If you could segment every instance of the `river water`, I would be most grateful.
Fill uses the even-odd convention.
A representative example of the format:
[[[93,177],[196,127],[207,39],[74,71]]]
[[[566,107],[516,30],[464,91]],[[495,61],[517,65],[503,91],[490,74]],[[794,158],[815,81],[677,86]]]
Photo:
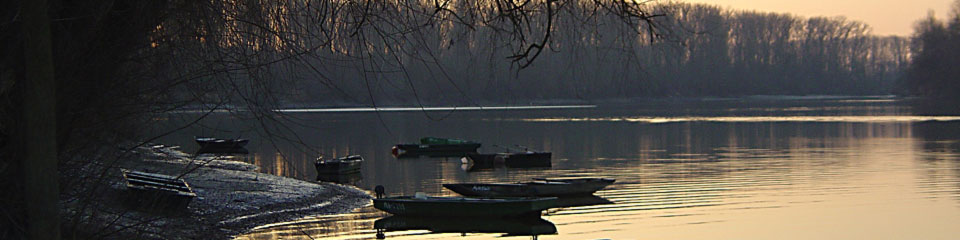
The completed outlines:
[[[283,125],[276,125],[276,119],[255,119],[215,113],[195,126],[163,138],[163,142],[183,145],[188,151],[193,149],[192,135],[251,138],[250,153],[244,159],[261,167],[262,172],[308,180],[317,179],[312,163],[319,153],[329,157],[359,154],[366,160],[360,174],[325,179],[372,190],[376,185],[384,185],[389,195],[410,195],[421,191],[429,195],[456,196],[440,184],[463,182],[515,182],[537,177],[613,177],[617,183],[595,194],[609,203],[547,210],[541,219],[557,233],[534,236],[500,233],[440,233],[415,229],[384,232],[387,239],[531,239],[957,239],[960,229],[960,117],[947,114],[933,115],[916,113],[906,100],[886,98],[761,98],[678,100],[543,108],[449,109],[396,109],[389,111],[303,109],[284,112]],[[504,152],[504,147],[525,148],[554,152],[551,168],[521,169],[498,168],[466,172],[458,158],[394,158],[389,151],[394,144],[416,141],[424,136],[463,138],[482,142],[481,152]],[[375,239],[374,222],[388,215],[366,206],[350,214],[308,217],[295,221],[262,226],[237,239]],[[161,122],[171,127],[194,118],[196,114],[180,114]]]

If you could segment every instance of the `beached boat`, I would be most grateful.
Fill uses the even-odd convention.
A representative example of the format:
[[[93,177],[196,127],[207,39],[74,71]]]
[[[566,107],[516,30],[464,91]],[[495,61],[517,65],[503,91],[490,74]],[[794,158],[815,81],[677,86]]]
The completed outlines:
[[[177,177],[160,174],[121,169],[122,176],[128,193],[128,202],[142,208],[146,208],[158,210],[171,209],[185,209],[190,202],[197,196],[191,187],[183,180]]]
[[[555,234],[557,230],[554,224],[541,218],[487,218],[465,217],[417,217],[395,216],[389,216],[384,218],[379,219],[374,222],[374,228],[378,230],[378,234],[382,231],[394,231],[427,230],[433,233],[501,233],[505,236],[531,236]]]
[[[475,153],[482,143],[466,140],[429,137],[420,138],[420,143],[416,144],[403,144],[395,145],[392,149],[392,154],[397,157],[406,156],[418,156],[422,155],[435,156],[462,156],[468,153]]]
[[[464,169],[471,170],[486,169],[493,168],[497,166],[502,166],[510,168],[548,168],[552,166],[552,152],[541,152],[525,151],[523,152],[513,152],[489,154],[470,153],[466,156],[461,158],[462,163],[467,167]]]
[[[473,183],[443,184],[444,187],[459,194],[466,196],[487,197],[528,197],[535,196],[539,197],[546,196],[567,196],[590,195],[599,190],[613,183],[616,180],[609,178],[565,178],[561,179],[534,179],[534,181],[515,183]]]
[[[359,172],[363,161],[363,158],[358,155],[352,155],[350,156],[327,160],[321,157],[316,160],[315,165],[318,174],[343,174],[348,173]]]
[[[201,148],[208,149],[222,149],[241,148],[245,146],[249,141],[248,139],[239,138],[235,139],[223,139],[207,137],[195,137],[195,140]]]
[[[396,215],[403,216],[430,217],[527,217],[540,216],[541,212],[556,205],[557,198],[553,197],[543,198],[504,198],[498,199],[451,197],[430,197],[420,192],[413,196],[405,196],[374,199],[374,208]],[[383,195],[378,192],[378,196]]]

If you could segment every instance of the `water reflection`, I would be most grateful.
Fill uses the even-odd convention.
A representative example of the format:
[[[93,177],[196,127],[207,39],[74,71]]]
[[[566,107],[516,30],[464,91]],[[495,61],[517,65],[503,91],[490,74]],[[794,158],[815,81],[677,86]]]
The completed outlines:
[[[211,154],[216,155],[244,155],[249,154],[249,150],[244,147],[221,148],[215,147],[200,147],[195,153],[195,155]]]
[[[945,198],[950,198],[960,202],[960,136],[960,129],[953,125],[946,123],[925,123],[915,125],[916,136],[923,139],[920,145],[923,151],[919,159],[919,163],[924,174],[918,181],[922,191],[932,197]]]
[[[610,204],[615,203],[605,198],[593,195],[589,195],[587,196],[581,196],[559,197],[557,200],[555,208],[564,208],[577,207],[588,206]]]
[[[617,183],[595,194],[613,203],[564,207],[548,210],[543,217],[557,228],[556,239],[784,239],[891,238],[954,239],[960,232],[953,225],[960,220],[960,120],[950,116],[912,116],[909,105],[887,101],[789,101],[785,102],[717,101],[709,102],[665,102],[592,108],[525,111],[476,111],[451,114],[445,121],[428,120],[420,112],[302,114],[297,117],[321,124],[297,129],[304,144],[265,144],[251,132],[250,158],[262,171],[308,180],[317,179],[311,162],[317,151],[329,155],[360,154],[369,162],[360,169],[364,179],[355,185],[368,190],[382,184],[394,195],[413,195],[416,191],[439,196],[455,195],[442,187],[442,183],[469,182],[514,182],[537,177],[616,177]],[[487,144],[523,145],[553,153],[551,168],[526,169],[497,168],[480,171],[463,171],[459,157],[399,159],[390,156],[390,147],[405,140],[429,136],[475,139]],[[354,213],[334,217],[324,216],[265,226],[239,238],[256,239],[302,238],[367,239],[375,237],[374,221],[384,216],[369,206]],[[654,116],[672,120],[663,124],[640,124],[628,121],[515,121],[519,119],[627,119],[639,116]],[[458,238],[459,234],[404,235],[430,232],[410,230],[389,238]],[[172,137],[166,143],[176,143],[177,139],[193,140],[190,133]],[[497,234],[478,234],[476,238],[497,238]],[[309,154],[297,153],[302,145],[309,147]],[[482,152],[495,152],[499,149],[481,147]]]
[[[320,216],[308,217],[294,221],[277,223],[258,227],[243,235],[236,238],[238,239],[259,240],[280,239],[373,239],[375,235],[376,231],[373,226],[375,220],[385,217],[385,214],[371,207],[364,207],[350,214]]]
[[[375,221],[374,228],[377,229],[377,238],[382,239],[392,235],[392,236],[415,234],[423,234],[421,233],[390,233],[395,231],[428,230],[429,234],[448,233],[459,233],[462,235],[469,233],[493,233],[502,234],[501,237],[514,236],[535,236],[553,234],[557,234],[557,229],[554,224],[541,218],[433,218],[390,216]]]
[[[361,181],[363,180],[361,172],[350,172],[352,173],[336,174],[317,174],[317,181],[328,182],[350,185],[361,185]]]
[[[850,122],[859,123],[870,122],[879,123],[912,122],[943,121],[960,121],[960,117],[948,116],[727,116],[705,117],[667,117],[645,116],[636,116],[634,117],[612,117],[590,118],[533,118],[511,119],[496,119],[496,121],[507,121],[512,120],[516,121],[537,122],[626,122],[649,123],[667,123],[690,122],[732,122],[737,123],[760,122]]]

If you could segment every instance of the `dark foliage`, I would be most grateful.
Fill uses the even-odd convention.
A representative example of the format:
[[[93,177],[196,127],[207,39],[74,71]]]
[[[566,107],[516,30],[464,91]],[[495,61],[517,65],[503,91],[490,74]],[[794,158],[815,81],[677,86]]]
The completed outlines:
[[[49,7],[57,98],[56,123],[60,176],[61,196],[64,238],[107,238],[123,231],[136,230],[139,223],[105,222],[109,226],[91,225],[91,219],[124,214],[101,208],[102,193],[112,185],[111,178],[119,162],[130,157],[126,151],[157,136],[150,135],[151,119],[175,110],[192,109],[241,109],[266,125],[280,121],[272,110],[287,99],[292,81],[315,81],[325,88],[336,92],[340,87],[361,80],[349,79],[344,81],[328,74],[346,65],[373,72],[383,67],[371,57],[374,39],[390,43],[389,47],[408,46],[404,51],[415,51],[423,46],[412,37],[450,27],[493,32],[492,41],[509,52],[497,58],[517,68],[529,67],[546,49],[545,44],[551,39],[552,23],[570,1],[551,0],[517,1],[458,1],[458,7],[449,1],[340,1],[322,0],[267,1],[253,0],[177,1],[52,1]],[[0,212],[0,239],[16,239],[24,237],[23,200],[20,193],[31,185],[20,180],[18,165],[22,155],[17,139],[21,134],[19,117],[24,111],[21,90],[24,77],[22,19],[20,1],[3,1],[0,5],[0,131]],[[624,24],[647,30],[654,15],[647,14],[638,3],[610,0],[597,0],[595,12],[616,16]],[[395,51],[393,57],[415,55]],[[341,95],[345,98],[364,98],[360,96]],[[413,60],[430,65],[430,60]],[[323,55],[324,49],[333,55]]]
[[[926,18],[917,23],[912,45],[913,59],[904,80],[905,87],[912,94],[925,97],[938,103],[939,107],[954,106],[960,102],[960,83],[960,63],[960,1],[955,1],[949,19],[945,22],[935,18],[932,13]]]
[[[90,199],[88,195],[96,194],[96,188],[89,188],[91,183],[97,182],[95,175],[90,175],[96,153],[104,150],[101,146],[116,146],[116,139],[137,135],[136,120],[142,118],[143,107],[155,102],[141,100],[138,92],[151,82],[139,80],[150,69],[139,66],[135,59],[140,58],[140,49],[149,44],[148,33],[162,18],[163,3],[150,1],[122,1],[112,2],[90,1],[55,1],[50,4],[52,43],[57,99],[57,138],[60,163],[60,176],[48,176],[61,179],[61,201],[75,207]],[[19,117],[23,111],[32,111],[23,105],[20,91],[25,74],[22,48],[24,37],[20,32],[22,18],[19,1],[6,1],[1,5],[0,44],[4,53],[0,59],[0,133],[5,144],[0,145],[0,190],[4,192],[0,200],[0,238],[15,239],[22,237],[25,226],[23,213],[22,190],[34,186],[21,181],[20,164],[22,144],[18,139],[23,124]]]

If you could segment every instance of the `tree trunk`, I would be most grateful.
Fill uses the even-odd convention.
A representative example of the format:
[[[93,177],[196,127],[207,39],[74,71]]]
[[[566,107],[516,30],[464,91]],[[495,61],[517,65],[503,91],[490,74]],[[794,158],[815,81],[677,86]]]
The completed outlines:
[[[59,175],[57,169],[56,116],[56,98],[50,22],[48,15],[48,5],[46,0],[22,0],[23,19],[22,23],[25,71],[25,80],[23,84],[23,116],[22,143],[24,147],[22,161],[24,181],[24,198],[27,216],[27,235],[29,239],[60,239],[59,208]]]

